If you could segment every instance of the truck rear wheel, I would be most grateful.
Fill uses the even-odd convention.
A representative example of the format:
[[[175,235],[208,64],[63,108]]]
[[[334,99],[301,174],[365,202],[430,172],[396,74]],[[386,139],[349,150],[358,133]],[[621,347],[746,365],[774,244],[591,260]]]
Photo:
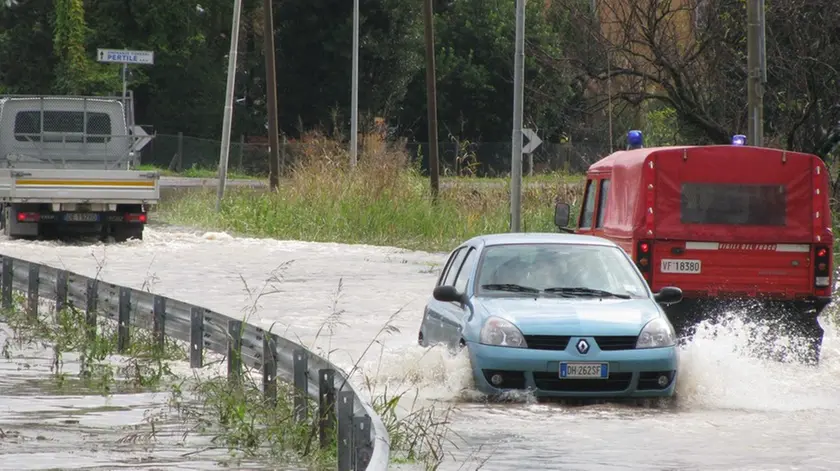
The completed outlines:
[[[800,354],[802,361],[807,364],[815,365],[819,363],[824,335],[824,330],[820,324],[818,318],[818,314],[812,310],[803,312],[801,309],[793,314],[796,318],[790,320],[791,332],[799,341],[796,347]]]
[[[111,235],[116,243],[123,243],[130,239],[143,240],[143,232],[144,226],[136,224],[116,224],[111,226]]]

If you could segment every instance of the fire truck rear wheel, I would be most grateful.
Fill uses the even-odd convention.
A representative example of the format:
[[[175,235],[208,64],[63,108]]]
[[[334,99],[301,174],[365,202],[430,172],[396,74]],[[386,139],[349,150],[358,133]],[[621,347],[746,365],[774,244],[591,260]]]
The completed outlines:
[[[824,331],[817,318],[811,311],[807,313],[802,313],[794,324],[795,335],[801,340],[801,348],[802,362],[815,365],[819,363],[824,335]]]

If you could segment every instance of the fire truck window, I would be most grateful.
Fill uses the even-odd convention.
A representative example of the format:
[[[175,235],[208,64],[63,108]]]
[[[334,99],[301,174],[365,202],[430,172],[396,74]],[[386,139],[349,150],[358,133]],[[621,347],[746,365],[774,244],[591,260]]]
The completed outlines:
[[[596,224],[595,228],[599,228],[603,227],[608,195],[610,186],[610,179],[605,179],[600,181],[599,203],[598,206],[598,215]]]
[[[681,223],[686,224],[716,224],[772,226],[784,226],[786,214],[786,189],[784,185],[760,185],[697,183],[683,183],[681,190]]]
[[[594,187],[592,184],[593,180],[587,180],[580,223],[580,228],[588,228],[592,227],[595,205]]]

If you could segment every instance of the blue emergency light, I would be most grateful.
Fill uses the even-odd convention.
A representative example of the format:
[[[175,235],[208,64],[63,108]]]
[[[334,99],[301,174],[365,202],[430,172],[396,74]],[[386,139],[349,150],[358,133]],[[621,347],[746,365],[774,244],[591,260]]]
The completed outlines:
[[[641,130],[632,130],[628,132],[627,137],[628,149],[637,149],[643,147],[643,136]]]
[[[731,142],[732,145],[736,145],[741,146],[746,144],[747,139],[745,135],[738,134],[733,136]]]

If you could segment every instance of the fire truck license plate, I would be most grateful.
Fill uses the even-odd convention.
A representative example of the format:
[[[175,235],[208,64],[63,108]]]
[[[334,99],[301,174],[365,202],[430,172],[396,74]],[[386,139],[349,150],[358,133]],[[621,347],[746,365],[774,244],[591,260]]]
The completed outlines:
[[[701,261],[699,260],[662,259],[660,271],[663,273],[696,274],[701,273]]]

